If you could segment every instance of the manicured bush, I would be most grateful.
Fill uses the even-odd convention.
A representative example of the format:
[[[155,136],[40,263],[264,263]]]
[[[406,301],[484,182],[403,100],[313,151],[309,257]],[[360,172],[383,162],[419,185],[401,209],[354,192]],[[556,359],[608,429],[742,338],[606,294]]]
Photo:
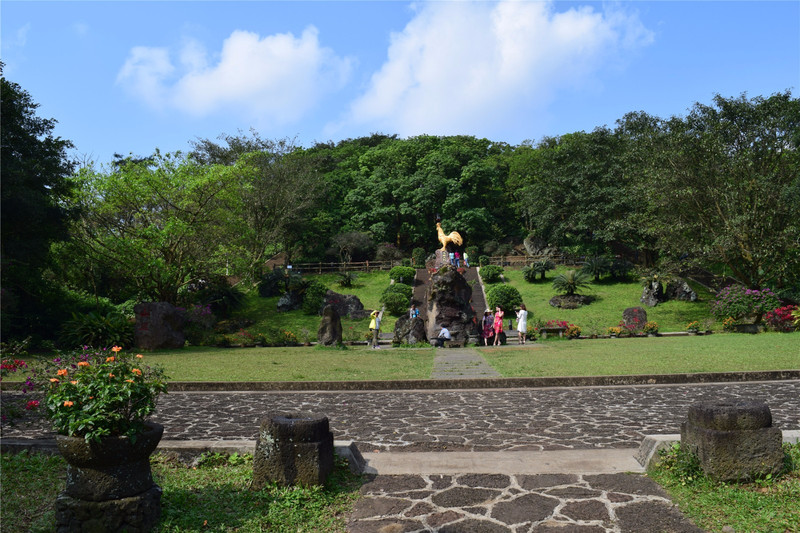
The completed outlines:
[[[507,313],[511,311],[522,303],[522,298],[518,290],[513,286],[506,284],[501,284],[491,287],[487,294],[487,301],[489,309],[494,309],[499,306]]]
[[[427,255],[424,248],[417,247],[412,250],[412,258],[413,266],[417,268],[423,268],[425,265]]]
[[[767,288],[761,290],[755,289],[748,289],[740,285],[734,285],[723,288],[717,295],[715,300],[711,302],[710,312],[719,321],[729,317],[739,320],[746,317],[754,317],[755,322],[759,322],[762,316],[766,313],[780,307],[781,303],[779,299],[771,289]]]
[[[481,255],[478,259],[478,264],[481,268],[482,267],[489,265],[491,260],[489,256],[487,255]],[[471,254],[470,257],[472,257]]]
[[[381,297],[381,301],[385,306],[387,312],[394,316],[399,316],[405,313],[410,305],[410,299],[406,297],[401,292],[388,292]]]
[[[495,283],[501,280],[500,276],[503,274],[504,270],[502,267],[495,265],[487,265],[481,267],[480,271],[480,275],[482,279],[485,283]]]
[[[769,329],[776,331],[786,332],[791,331],[794,325],[794,320],[793,313],[799,308],[794,305],[787,305],[766,313],[764,317],[764,321]]]
[[[70,349],[85,346],[100,348],[115,346],[129,347],[133,344],[134,332],[134,324],[120,313],[114,311],[106,313],[96,312],[91,312],[84,314],[74,313],[72,318],[64,323],[60,339],[60,345]]]
[[[413,289],[410,285],[403,283],[395,283],[390,285],[385,289],[384,288],[383,294],[395,293],[399,293],[403,295],[406,299],[410,300],[413,294]]]
[[[285,288],[285,282],[286,274],[284,269],[280,267],[275,267],[272,271],[263,274],[258,284],[258,292],[260,296],[265,298],[278,296],[284,292]]]
[[[309,315],[319,314],[322,308],[323,301],[327,291],[327,287],[323,284],[315,280],[311,282],[305,291],[303,298],[302,309],[304,314]]]
[[[415,268],[404,266],[396,266],[391,269],[389,273],[389,278],[394,280],[400,283],[409,284],[413,282],[416,272]]]

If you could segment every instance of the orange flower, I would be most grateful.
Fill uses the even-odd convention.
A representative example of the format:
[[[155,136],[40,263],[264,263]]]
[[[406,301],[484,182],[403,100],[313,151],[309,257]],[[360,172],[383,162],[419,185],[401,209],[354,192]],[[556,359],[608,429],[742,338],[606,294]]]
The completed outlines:
[[[141,358],[145,357],[141,354],[137,354],[136,357],[137,358],[141,359]]]
[[[133,368],[131,371],[136,374],[140,376],[142,375],[142,371],[141,370],[137,368]]]
[[[60,381],[56,378],[50,378],[50,382],[54,383],[58,383]]]
[[[113,373],[109,373],[109,377],[113,378],[114,377],[115,377]]]
[[[78,381],[76,380],[72,381],[70,381],[71,384],[76,385],[77,385]]]
[[[82,367],[87,367],[91,365],[89,363],[85,361],[82,361],[77,363],[77,366]]]
[[[65,400],[63,405],[66,407],[71,407],[75,404],[71,401],[67,401],[69,400],[66,401]]]
[[[118,346],[113,346],[111,350],[112,351],[115,353],[116,353],[122,350],[122,348]]]
[[[109,356],[111,357],[107,357],[106,362],[113,362],[115,361],[115,357],[113,356]]]
[[[125,382],[132,383],[134,383],[134,381],[130,379],[126,379]]]
[[[57,375],[60,376],[66,376],[68,372],[67,369],[60,369],[57,371]]]

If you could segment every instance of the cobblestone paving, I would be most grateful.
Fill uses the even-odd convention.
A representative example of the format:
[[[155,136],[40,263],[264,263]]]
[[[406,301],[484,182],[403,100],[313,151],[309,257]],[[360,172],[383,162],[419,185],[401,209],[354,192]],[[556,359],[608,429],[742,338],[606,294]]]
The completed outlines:
[[[525,389],[354,392],[182,392],[162,396],[154,420],[165,425],[165,436],[172,440],[212,439],[255,439],[260,420],[271,411],[312,411],[327,415],[336,440],[354,440],[362,451],[503,451],[638,447],[646,434],[678,433],[690,405],[696,401],[748,399],[766,401],[773,413],[773,424],[783,430],[800,429],[800,380],[778,382],[689,385]],[[2,436],[10,438],[35,438],[53,435],[42,424],[21,424],[3,427]],[[3,401],[10,400],[14,393],[3,393]]]
[[[588,533],[651,532],[702,532],[684,517],[657,484],[644,476],[623,474],[581,475],[577,474],[497,475],[464,474],[456,476],[429,475],[379,476],[362,487],[361,496],[349,518],[348,531],[352,533],[401,533],[436,531],[440,533],[497,532],[525,533],[530,532]]]

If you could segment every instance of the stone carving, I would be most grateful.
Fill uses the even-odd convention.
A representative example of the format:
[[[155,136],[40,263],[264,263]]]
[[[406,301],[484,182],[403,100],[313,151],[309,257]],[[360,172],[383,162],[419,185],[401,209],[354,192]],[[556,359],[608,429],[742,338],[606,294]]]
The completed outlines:
[[[698,297],[695,291],[692,290],[688,283],[681,279],[669,280],[665,292],[665,299],[670,300],[678,300],[694,302]]]
[[[262,421],[259,432],[254,455],[252,488],[258,490],[270,482],[275,482],[284,486],[300,485],[304,486],[323,485],[333,469],[334,455],[334,442],[327,417],[310,413],[296,413],[292,414],[278,414]]]
[[[428,340],[423,319],[419,317],[411,318],[406,314],[397,319],[395,325],[393,343],[398,344],[409,344],[426,343]]]
[[[647,321],[647,313],[645,309],[641,307],[631,307],[624,310],[622,314],[622,321],[625,326],[632,326],[636,330],[641,330]]]
[[[750,481],[756,478],[779,474],[783,468],[782,433],[780,429],[772,426],[772,418],[770,410],[766,403],[755,401],[736,401],[714,402],[696,403],[689,408],[687,419],[681,426],[681,445],[698,456],[702,468],[706,475],[717,481]]]
[[[164,348],[182,348],[185,343],[185,336],[183,330],[186,320],[184,312],[167,302],[146,302],[135,305],[134,310],[136,320],[134,341],[137,348],[144,350],[154,350]]]
[[[318,343],[327,346],[338,345],[342,343],[342,327],[340,315],[332,305],[326,305],[323,310],[319,328],[317,335]]]
[[[56,499],[56,531],[150,531],[158,522],[161,510],[161,489],[153,481],[149,458],[163,435],[164,427],[150,422],[134,442],[128,437],[106,437],[98,443],[87,443],[83,438],[57,435],[56,439],[59,452],[67,462],[66,490]]]
[[[443,325],[447,326],[454,342],[465,346],[471,334],[478,334],[477,325],[474,319],[475,314],[470,304],[472,294],[472,290],[464,277],[455,269],[448,267],[440,269],[432,278],[428,296],[428,322],[426,330],[427,338],[432,339],[438,336],[439,331]]]
[[[340,316],[345,316],[351,319],[360,319],[365,318],[370,315],[364,308],[363,304],[357,296],[341,294],[328,290],[325,296],[323,305],[320,311],[320,315],[326,305],[331,305]]]

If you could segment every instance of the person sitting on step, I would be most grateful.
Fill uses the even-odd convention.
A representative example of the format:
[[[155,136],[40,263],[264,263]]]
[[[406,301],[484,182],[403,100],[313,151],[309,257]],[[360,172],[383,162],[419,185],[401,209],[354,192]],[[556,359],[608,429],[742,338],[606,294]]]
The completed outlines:
[[[436,343],[436,347],[444,347],[446,341],[452,340],[451,334],[448,328],[444,325],[443,325],[436,339],[435,338]]]

